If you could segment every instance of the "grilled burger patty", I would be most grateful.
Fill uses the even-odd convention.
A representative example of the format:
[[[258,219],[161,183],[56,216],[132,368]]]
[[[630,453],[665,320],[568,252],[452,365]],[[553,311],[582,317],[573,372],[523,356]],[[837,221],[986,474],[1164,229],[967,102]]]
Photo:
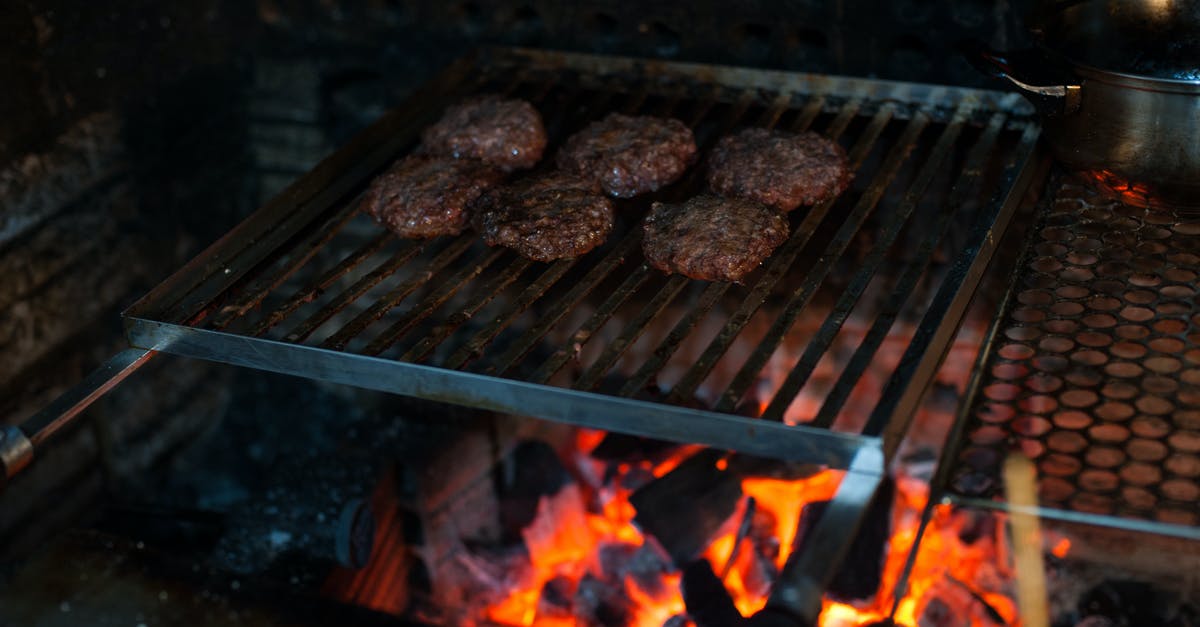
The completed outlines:
[[[502,171],[477,160],[442,157],[409,156],[397,162],[371,183],[363,199],[363,208],[378,222],[403,237],[420,239],[461,233],[469,223],[468,206],[485,191],[501,182],[504,176]]]
[[[708,182],[712,190],[722,195],[753,200],[773,206],[783,211],[791,211],[802,205],[813,205],[838,195],[847,187],[852,178],[846,154],[838,143],[811,132],[798,133],[752,128],[722,138],[711,153],[707,174]]]
[[[538,261],[548,261],[579,256],[603,243],[612,230],[614,217],[612,201],[600,194],[592,181],[571,174],[557,172],[542,176],[524,179],[484,194],[477,203],[472,224],[488,245],[509,247],[525,257]]]
[[[604,191],[616,197],[626,198],[657,189],[678,179],[696,159],[697,149],[691,130],[679,120],[647,116],[634,117],[613,113],[598,121],[592,123],[566,140],[556,159],[559,168],[595,179]]]
[[[696,279],[714,281],[738,281],[765,260],[788,237],[789,225],[784,216],[773,208],[755,201],[702,194],[681,204],[654,203],[644,223],[643,251],[646,259],[652,266],[668,273],[677,273]]]
[[[500,98],[496,96],[483,96],[448,107],[441,120],[423,130],[421,151],[426,154],[460,158],[475,158],[508,170],[524,169],[534,166],[541,158],[547,142],[546,132],[540,114],[530,103],[522,100]]]

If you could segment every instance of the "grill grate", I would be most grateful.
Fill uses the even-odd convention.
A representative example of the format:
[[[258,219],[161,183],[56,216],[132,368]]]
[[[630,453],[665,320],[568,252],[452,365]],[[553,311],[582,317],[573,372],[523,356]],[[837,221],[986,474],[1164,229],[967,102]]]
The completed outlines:
[[[1041,212],[975,388],[949,480],[948,490],[959,500],[999,506],[1003,503],[988,501],[1002,492],[999,469],[1006,451],[1019,447],[1038,467],[1040,506],[1051,516],[1198,538],[1200,489],[1200,309],[1196,299],[1200,261],[1200,216],[1137,209],[1102,195],[1094,187],[1066,183]]]
[[[1017,204],[1038,130],[1014,95],[952,88],[500,49],[454,66],[420,96],[386,118],[137,304],[127,315],[134,345],[495,409],[846,467],[856,447],[875,441],[891,455],[947,347],[996,239]],[[358,196],[371,177],[414,146],[418,133],[450,103],[475,92],[498,92],[528,99],[544,114],[553,150],[566,136],[610,111],[676,116],[692,126],[703,156],[721,135],[743,126],[813,129],[846,145],[857,178],[840,198],[792,215],[792,236],[742,286],[662,276],[641,260],[639,219],[653,200],[680,201],[703,191],[703,167],[693,168],[681,181],[647,197],[618,201],[618,224],[608,244],[579,259],[540,264],[482,245],[473,234],[421,242],[395,239],[357,212]],[[524,401],[553,389],[584,393],[542,399],[570,405],[540,412]],[[635,410],[653,418],[646,425],[612,420],[601,413]],[[333,371],[351,362],[361,375]],[[470,389],[486,380],[491,393]],[[787,445],[768,441],[784,433]],[[399,369],[412,364],[439,369]]]

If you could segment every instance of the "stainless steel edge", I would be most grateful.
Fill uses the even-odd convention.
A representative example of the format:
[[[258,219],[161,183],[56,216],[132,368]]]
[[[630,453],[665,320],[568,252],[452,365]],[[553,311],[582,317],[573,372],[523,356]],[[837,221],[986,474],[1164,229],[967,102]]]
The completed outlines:
[[[487,50],[493,57],[518,59],[522,65],[535,69],[570,69],[601,74],[624,73],[649,76],[686,78],[737,88],[801,94],[817,94],[845,98],[900,101],[953,108],[967,101],[1020,115],[1033,115],[1033,107],[1016,93],[1001,91],[922,83],[896,81],[706,64],[657,60],[538,49],[496,47]]]
[[[878,438],[784,424],[499,378],[256,338],[136,318],[125,319],[129,343],[140,348],[449,403],[683,443],[695,443],[772,458],[817,464],[846,470],[862,449],[874,451],[881,446]]]
[[[769,597],[767,607],[801,617],[808,625],[816,625],[822,606],[824,592],[853,543],[868,512],[870,503],[881,483],[886,471],[885,456],[882,447],[874,444],[861,447],[855,454],[831,502],[816,524],[804,538],[804,550],[793,552],[786,562],[782,572]]]
[[[1176,537],[1189,540],[1200,540],[1200,527],[1172,524],[1142,519],[1126,518],[1044,507],[1029,507],[1012,505],[1004,501],[966,497],[949,493],[943,498],[944,502],[980,509],[992,510],[1002,512],[1018,512],[1037,516],[1046,519],[1092,526],[1103,526],[1131,531]]]

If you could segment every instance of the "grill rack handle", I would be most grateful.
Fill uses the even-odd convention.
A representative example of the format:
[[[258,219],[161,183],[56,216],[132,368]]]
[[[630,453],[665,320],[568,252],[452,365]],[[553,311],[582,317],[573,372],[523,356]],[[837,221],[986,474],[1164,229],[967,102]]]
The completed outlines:
[[[114,388],[158,353],[153,350],[130,348],[116,354],[87,376],[80,383],[69,389],[44,408],[18,426],[0,427],[0,493],[9,481],[33,462],[37,450],[42,447],[76,419],[90,405]]]

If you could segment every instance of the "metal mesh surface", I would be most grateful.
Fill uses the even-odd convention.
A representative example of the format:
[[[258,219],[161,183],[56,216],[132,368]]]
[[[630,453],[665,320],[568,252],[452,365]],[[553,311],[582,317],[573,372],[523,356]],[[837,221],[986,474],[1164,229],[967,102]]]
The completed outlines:
[[[991,499],[1002,492],[1000,468],[1009,450],[1018,449],[1037,463],[1041,506],[1087,515],[1099,523],[1123,526],[1121,519],[1138,519],[1183,528],[1200,525],[1200,301],[1197,297],[1200,250],[1200,216],[1146,211],[1103,196],[1088,185],[1067,183],[1042,211],[979,380],[948,487],[958,498]]]

